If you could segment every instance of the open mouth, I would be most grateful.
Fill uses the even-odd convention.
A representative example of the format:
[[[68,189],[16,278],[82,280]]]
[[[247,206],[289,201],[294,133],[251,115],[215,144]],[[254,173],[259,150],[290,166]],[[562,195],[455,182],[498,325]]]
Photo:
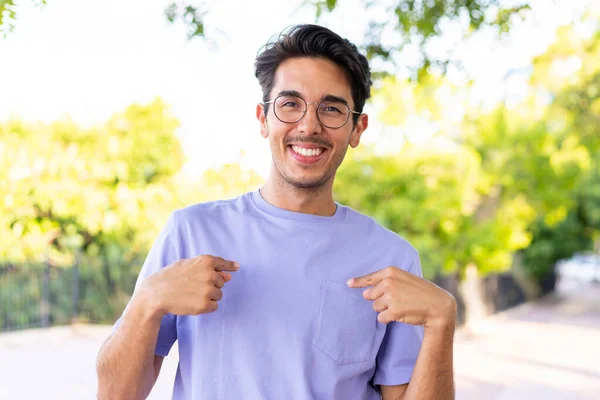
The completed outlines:
[[[288,148],[293,157],[297,160],[302,163],[309,164],[314,163],[322,159],[324,155],[327,151],[327,149],[323,147],[305,147],[294,145],[289,145]]]

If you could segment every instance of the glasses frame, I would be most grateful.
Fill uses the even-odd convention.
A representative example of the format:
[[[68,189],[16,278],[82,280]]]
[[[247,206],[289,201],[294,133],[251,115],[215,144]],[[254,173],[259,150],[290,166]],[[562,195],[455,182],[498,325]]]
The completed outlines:
[[[266,106],[268,104],[273,104],[273,112],[277,119],[283,123],[290,124],[294,124],[299,122],[305,116],[308,111],[308,106],[312,104],[316,105],[316,111],[317,118],[320,124],[324,127],[331,129],[339,129],[347,124],[352,114],[361,115],[363,114],[351,109],[348,104],[344,103],[350,112],[347,117],[346,121],[341,125],[336,127],[328,126],[322,122],[319,116],[318,110],[320,105],[329,100],[325,100],[318,102],[308,102],[303,98],[299,96],[279,95],[275,99],[268,101],[262,102],[263,106]],[[304,111],[300,117],[296,121],[292,122],[284,121],[278,116],[275,110],[275,102],[281,97],[295,97],[301,99],[306,105]]]

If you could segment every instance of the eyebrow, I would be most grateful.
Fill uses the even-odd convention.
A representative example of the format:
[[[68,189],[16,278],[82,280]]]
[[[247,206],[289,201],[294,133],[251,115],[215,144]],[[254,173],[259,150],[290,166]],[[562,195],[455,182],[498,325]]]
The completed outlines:
[[[321,101],[341,102],[342,103],[346,105],[349,105],[347,99],[346,101],[343,97],[337,96],[330,94],[328,94],[322,98]],[[298,91],[294,90],[283,90],[278,93],[278,96],[295,96],[304,99],[304,98]]]

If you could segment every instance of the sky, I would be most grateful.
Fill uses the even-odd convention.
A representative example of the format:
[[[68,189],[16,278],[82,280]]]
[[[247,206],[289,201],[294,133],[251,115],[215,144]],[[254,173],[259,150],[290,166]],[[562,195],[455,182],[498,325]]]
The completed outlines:
[[[42,9],[33,6],[33,1],[21,0],[15,32],[0,41],[0,121],[16,116],[27,121],[51,122],[68,117],[84,126],[101,125],[112,115],[133,103],[146,103],[158,96],[163,98],[181,123],[178,133],[187,157],[185,172],[196,175],[208,168],[217,168],[226,162],[237,162],[266,176],[270,165],[269,145],[260,135],[254,110],[262,95],[253,73],[253,64],[257,51],[272,36],[293,23],[315,23],[314,11],[299,6],[303,0],[231,0],[213,1],[206,20],[207,34],[216,42],[216,46],[204,40],[186,40],[186,30],[182,24],[169,24],[163,14],[167,0],[52,0]],[[534,13],[528,22],[516,28],[508,39],[500,43],[489,33],[484,33],[456,49],[476,85],[472,96],[492,105],[509,90],[517,93],[525,88],[527,70],[534,55],[541,54],[552,41],[556,27],[573,20],[590,0],[538,0],[532,2]],[[360,45],[367,23],[360,0],[346,0],[335,14],[322,18],[321,23]],[[393,149],[401,143],[395,131],[377,123],[376,108],[369,103],[364,111],[372,114],[369,132],[363,136],[366,142],[378,142],[382,148]],[[426,137],[427,126],[416,122],[410,131],[414,138]],[[238,113],[232,118],[222,106],[233,102]],[[522,78],[505,80],[508,71],[516,71]],[[456,33],[449,30],[443,40],[451,41]]]

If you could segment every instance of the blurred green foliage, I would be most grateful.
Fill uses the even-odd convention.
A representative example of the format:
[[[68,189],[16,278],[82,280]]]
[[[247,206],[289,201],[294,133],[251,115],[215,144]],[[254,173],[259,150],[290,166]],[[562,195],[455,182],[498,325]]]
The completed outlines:
[[[110,321],[121,312],[131,293],[137,275],[150,246],[172,210],[191,203],[230,196],[258,185],[260,179],[255,173],[242,171],[238,165],[226,165],[218,171],[209,171],[199,179],[191,179],[181,176],[180,171],[185,161],[181,145],[175,133],[179,123],[159,98],[147,105],[132,105],[114,116],[103,126],[84,129],[67,120],[49,124],[29,124],[13,119],[0,124],[0,213],[0,263],[19,267],[0,270],[0,293],[14,297],[0,301],[0,317],[18,301],[22,303],[39,296],[44,263],[49,260],[53,270],[72,266],[79,256],[81,294],[81,315],[93,321]],[[51,289],[55,302],[70,305],[71,283],[66,279],[51,280],[53,285],[67,285]],[[32,312],[19,318],[34,318]],[[53,320],[65,320],[53,315]]]
[[[515,254],[521,254],[524,266],[530,277],[541,284],[553,276],[555,262],[578,251],[591,250],[600,230],[600,99],[600,35],[596,33],[586,38],[577,37],[572,25],[558,30],[555,44],[534,61],[530,95],[513,106],[501,104],[489,112],[466,105],[466,117],[453,127],[440,100],[440,91],[455,90],[441,77],[430,77],[419,83],[386,78],[375,96],[375,102],[383,103],[382,118],[388,125],[406,126],[409,118],[416,116],[436,123],[445,144],[441,146],[407,144],[396,154],[378,157],[369,152],[355,152],[352,160],[339,171],[335,187],[336,197],[357,209],[366,212],[391,229],[410,239],[420,251],[425,276],[431,278],[440,273],[463,273],[467,265],[475,265],[482,275],[510,270]],[[591,14],[585,22],[594,25],[598,33],[598,17]],[[565,73],[560,67],[569,62],[580,67]]]
[[[489,111],[464,103],[465,117],[455,122],[442,99],[448,93],[452,103],[460,102],[462,88],[453,87],[443,76],[430,75],[420,81],[401,81],[392,77],[384,78],[374,97],[375,104],[383,104],[381,119],[390,126],[406,127],[415,116],[436,125],[435,142],[412,143],[408,139],[399,151],[379,156],[376,149],[362,146],[349,154],[334,183],[335,199],[369,215],[412,242],[420,251],[425,277],[455,273],[462,276],[467,266],[476,266],[481,275],[510,270],[515,256],[519,255],[526,273],[539,284],[552,279],[554,262],[591,247],[600,240],[600,28],[598,16],[590,15],[585,23],[593,25],[592,34],[582,38],[571,25],[560,29],[550,49],[534,60],[529,94],[516,105],[501,104]],[[32,124],[14,119],[0,123],[0,259],[8,267],[0,267],[0,326],[30,325],[40,317],[39,304],[26,299],[40,298],[44,262],[51,261],[50,295],[58,308],[52,310],[51,321],[65,321],[73,314],[71,296],[74,276],[67,267],[79,265],[80,299],[78,315],[89,321],[111,322],[123,309],[149,247],[172,210],[192,203],[233,196],[259,186],[261,178],[233,163],[194,179],[179,172],[186,161],[175,131],[179,124],[160,98],[146,105],[132,105],[99,127],[83,128],[67,120],[49,124]],[[23,316],[8,312],[23,303]]]
[[[15,29],[15,22],[17,15],[17,5],[15,0],[0,0],[0,33],[2,33],[5,39],[9,32],[12,33]],[[46,4],[47,0],[30,0],[38,7],[42,7]]]
[[[0,182],[2,209],[0,216],[0,258],[8,260],[32,260],[44,255],[46,245],[51,244],[56,253],[51,256],[61,259],[78,247],[88,254],[104,253],[114,245],[129,244],[126,257],[139,252],[143,243],[147,243],[163,217],[166,209],[182,202],[172,190],[172,178],[184,163],[183,153],[174,132],[179,124],[159,99],[146,106],[131,105],[126,111],[115,116],[102,127],[83,129],[68,120],[48,125],[32,125],[16,120],[9,120],[0,126],[0,169],[5,172]]]
[[[600,35],[600,14],[592,8],[578,25],[573,24],[559,28],[554,42],[545,53],[535,59],[531,83],[541,96],[548,96],[553,100],[546,110],[544,121],[548,136],[552,138],[555,150],[550,160],[558,175],[546,181],[546,199],[554,199],[554,212],[547,206],[530,228],[534,235],[531,245],[522,251],[526,265],[537,280],[542,281],[550,274],[548,266],[579,251],[600,249]],[[586,35],[579,28],[585,26],[590,29]],[[559,181],[567,183],[566,187],[560,186]]]

